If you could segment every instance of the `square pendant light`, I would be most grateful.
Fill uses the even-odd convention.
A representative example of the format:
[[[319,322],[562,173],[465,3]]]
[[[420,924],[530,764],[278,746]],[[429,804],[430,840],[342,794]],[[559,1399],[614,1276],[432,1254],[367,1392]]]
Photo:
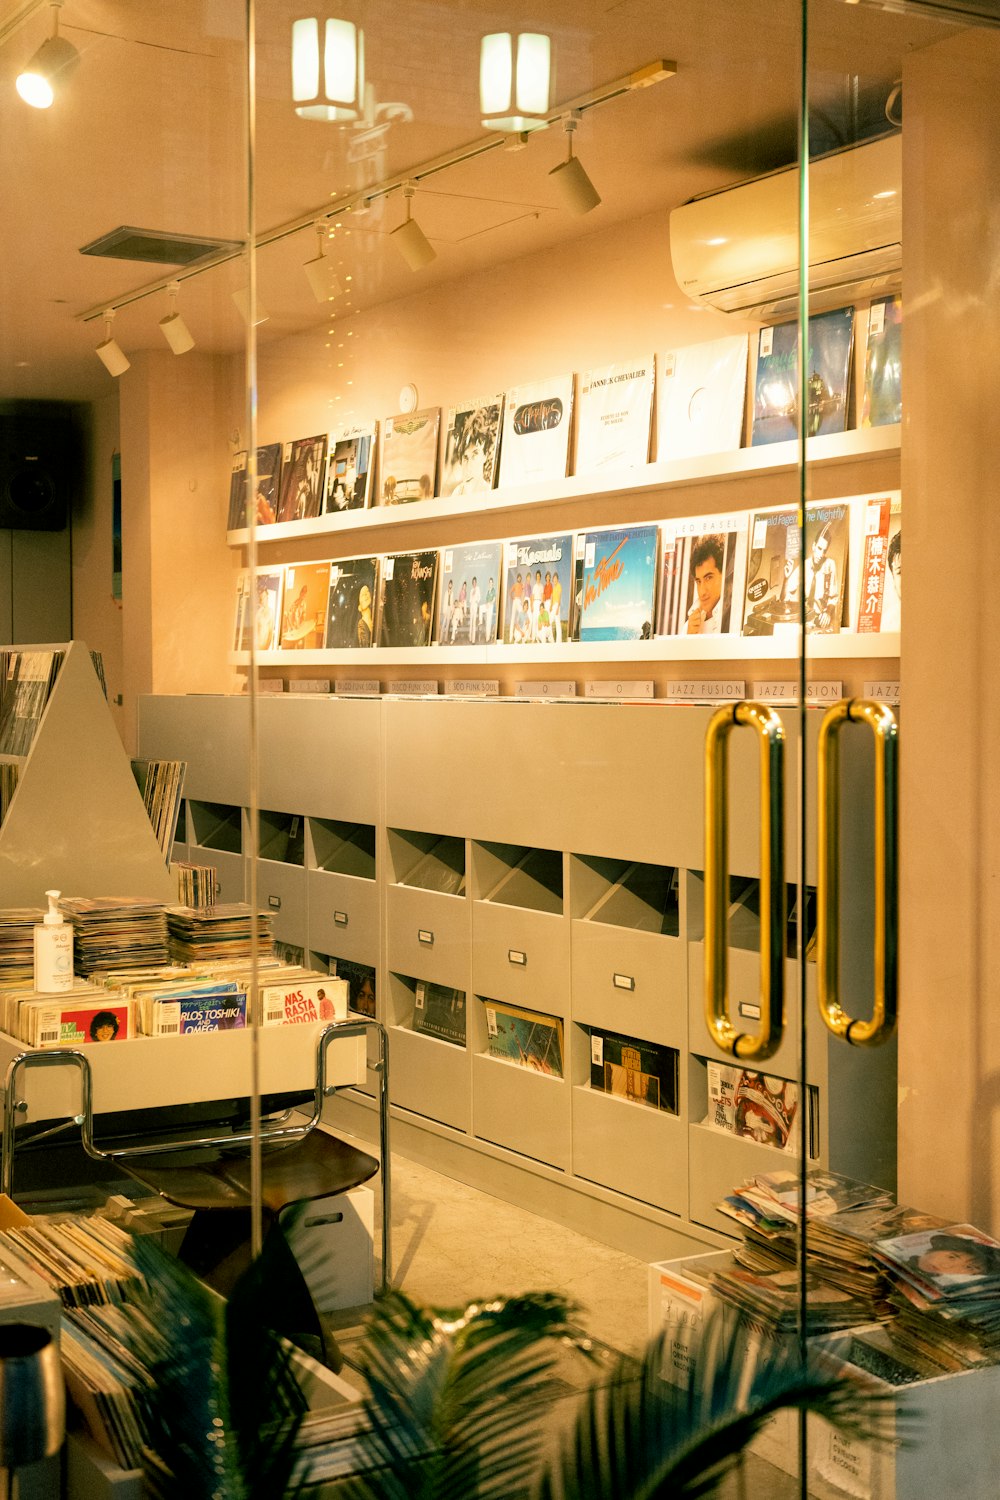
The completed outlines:
[[[362,116],[364,95],[364,34],[353,22],[330,18],[323,20],[314,17],[295,20],[292,24],[292,68],[293,100],[296,113],[303,118],[336,123],[351,123]]]
[[[494,33],[482,37],[480,65],[480,109],[484,128],[503,132],[518,133],[547,127],[551,76],[551,41],[547,35],[538,33]]]

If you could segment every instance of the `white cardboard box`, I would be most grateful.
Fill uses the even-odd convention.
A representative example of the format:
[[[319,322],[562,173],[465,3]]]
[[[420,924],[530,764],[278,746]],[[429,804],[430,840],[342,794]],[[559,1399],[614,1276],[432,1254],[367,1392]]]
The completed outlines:
[[[372,1301],[374,1289],[374,1193],[369,1187],[361,1186],[341,1195],[311,1201],[294,1234],[293,1245],[306,1281],[321,1312],[364,1305]]]

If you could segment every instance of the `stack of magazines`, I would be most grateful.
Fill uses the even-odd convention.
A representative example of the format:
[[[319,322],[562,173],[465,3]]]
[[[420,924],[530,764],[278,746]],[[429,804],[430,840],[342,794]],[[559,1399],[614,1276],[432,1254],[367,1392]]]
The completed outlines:
[[[936,1226],[877,1240],[872,1250],[892,1278],[890,1301],[897,1316],[887,1329],[898,1357],[934,1376],[1000,1361],[1000,1242],[970,1225],[936,1222]]]
[[[42,922],[45,913],[43,908],[2,908],[0,912],[0,979],[33,979],[33,927]]]

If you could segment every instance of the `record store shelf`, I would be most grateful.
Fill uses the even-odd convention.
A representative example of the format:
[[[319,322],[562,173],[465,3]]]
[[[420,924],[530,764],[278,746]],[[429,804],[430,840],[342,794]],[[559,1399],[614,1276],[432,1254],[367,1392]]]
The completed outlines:
[[[715,1049],[704,1022],[702,996],[703,744],[711,708],[593,701],[273,696],[258,700],[259,731],[268,770],[265,809],[291,813],[304,829],[304,866],[261,860],[261,903],[277,872],[302,884],[302,895],[281,891],[281,936],[305,951],[367,963],[376,970],[378,1015],[389,1027],[395,1149],[644,1254],[666,1244],[694,1252],[726,1228],[713,1207],[747,1172],[793,1165],[794,1155],[706,1124],[708,1063],[732,1061]],[[818,1160],[830,1168],[891,1186],[895,1100],[895,1048],[852,1050],[830,1039],[810,1009],[809,1078],[817,1093]],[[223,796],[215,748],[249,732],[233,719],[233,699],[196,695],[141,699],[138,753],[147,758],[187,758],[188,838],[199,829],[198,801],[239,807],[240,783]],[[753,885],[759,858],[757,742],[737,733],[730,747],[730,867],[735,895],[729,952],[731,1011],[758,998]],[[678,1050],[677,1113],[591,1087],[591,1030],[595,1029]],[[869,737],[852,731],[842,737],[843,804],[854,811],[841,836],[853,879],[841,882],[853,932],[871,931]],[[486,1006],[509,1005],[548,1017],[561,1038],[562,1077],[491,1056]],[[466,993],[466,1045],[413,1030],[415,985],[422,980]],[[786,716],[786,862],[790,873],[797,857],[797,712]],[[871,974],[870,944],[862,940],[842,959],[850,1006],[864,1015]],[[376,1129],[371,1104],[353,1091],[332,1102],[332,1119],[365,1135]],[[793,1027],[766,1068],[782,1079],[797,1076]],[[821,711],[805,715],[811,768]],[[788,961],[788,1008],[795,1015],[798,975]],[[816,965],[808,964],[806,983],[812,1008]],[[811,838],[805,879],[816,881]],[[815,818],[810,768],[810,825]]]
[[[616,497],[616,512],[629,497],[735,479],[788,475],[798,471],[798,443],[790,441],[669,462],[657,462],[618,472],[574,476],[541,485],[534,484],[477,494],[469,500],[439,497],[393,506],[380,505],[306,520],[256,527],[257,546],[315,536],[329,538],[350,534],[352,551],[370,544],[378,551],[382,543],[355,534],[388,531],[417,523],[439,529],[441,522],[465,516],[482,517],[488,529],[490,519],[518,516],[517,525],[544,531],[544,511],[571,502]],[[808,464],[813,471],[900,452],[900,429],[898,425],[853,430],[809,439]],[[230,546],[244,546],[250,541],[247,527],[227,532]]]

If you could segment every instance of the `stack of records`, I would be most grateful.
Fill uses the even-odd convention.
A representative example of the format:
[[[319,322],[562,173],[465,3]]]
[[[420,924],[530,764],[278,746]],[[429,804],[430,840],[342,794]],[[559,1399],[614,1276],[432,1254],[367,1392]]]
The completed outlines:
[[[74,965],[77,972],[84,975],[106,968],[135,968],[165,963],[168,958],[166,910],[162,903],[127,897],[64,898],[59,902],[64,915],[74,926]]]
[[[143,1318],[138,1308],[125,1304],[118,1306],[98,1306],[65,1311],[60,1329],[60,1358],[69,1394],[93,1438],[124,1470],[131,1471],[142,1467],[145,1436],[141,1395],[154,1383],[149,1371],[132,1355],[122,1338],[128,1335],[128,1328]]]
[[[823,1284],[852,1301],[858,1314],[854,1321],[875,1321],[889,1316],[887,1278],[873,1257],[872,1242],[898,1225],[928,1221],[927,1216],[896,1206],[887,1191],[820,1169],[808,1170],[806,1201],[806,1251],[810,1281]],[[744,1241],[732,1252],[741,1267],[752,1275],[780,1275],[793,1269],[797,1259],[800,1191],[797,1174],[788,1170],[751,1178],[717,1208],[743,1226]]]
[[[184,980],[139,986],[133,991],[141,1033],[147,1036],[173,1036],[211,1031],[245,1029],[247,1022],[247,995],[245,987],[241,989],[235,980],[202,980],[190,976]]]
[[[131,1288],[140,1283],[140,1277],[130,1256],[131,1236],[104,1218],[71,1216],[64,1219],[37,1219],[22,1227],[13,1227],[0,1233],[0,1247],[6,1257],[25,1263],[57,1292],[65,1309],[121,1302]]]
[[[272,948],[271,917],[268,911],[260,911],[255,915],[247,903],[227,903],[204,909],[189,907],[173,907],[168,912],[171,956],[177,961],[201,964],[229,958],[250,958],[252,925],[256,921],[256,933],[259,952],[269,955]]]
[[[167,760],[131,760],[132,771],[143,798],[143,803],[159,846],[168,861],[175,838],[186,766],[186,762]]]
[[[799,1327],[800,1279],[796,1266],[756,1274],[740,1265],[734,1255],[733,1264],[710,1271],[709,1284],[718,1296],[738,1309],[744,1318],[770,1336],[777,1337],[792,1334]],[[870,1321],[865,1303],[808,1271],[805,1278],[806,1296],[805,1327],[810,1336],[828,1334]]]
[[[966,1223],[942,1225],[875,1241],[873,1252],[892,1277],[891,1303],[898,1314],[888,1329],[894,1348],[904,1360],[929,1365],[935,1373],[958,1371],[1000,1361],[1000,1242]]]
[[[4,988],[2,995],[4,1030],[33,1047],[75,1046],[129,1039],[133,1034],[133,1007],[128,997],[78,978],[71,989],[57,993],[41,993],[15,985]]]
[[[33,976],[33,927],[42,922],[45,912],[40,908],[0,908],[0,979],[31,980]]]
[[[205,908],[214,905],[216,899],[218,880],[218,867],[198,865],[184,861],[174,861],[171,867],[177,878],[179,904],[186,907]]]

